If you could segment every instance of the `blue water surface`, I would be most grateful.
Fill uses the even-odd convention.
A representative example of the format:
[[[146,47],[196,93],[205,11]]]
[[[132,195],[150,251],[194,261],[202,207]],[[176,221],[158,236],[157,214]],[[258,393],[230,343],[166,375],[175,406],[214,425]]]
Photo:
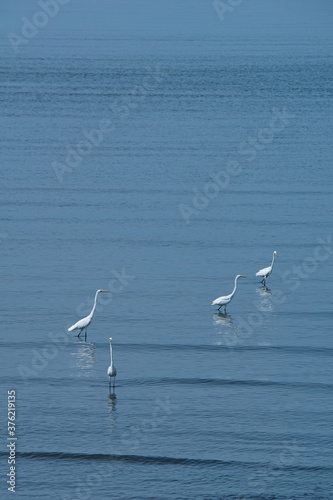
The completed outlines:
[[[16,499],[217,500],[331,500],[333,485],[332,422],[333,356],[332,323],[332,62],[331,0],[260,0],[215,2],[208,0],[89,0],[48,3],[49,15],[36,1],[5,0],[1,17],[2,50],[0,58],[1,142],[1,305],[2,399],[1,498],[12,498],[6,483],[8,471],[7,390],[16,390]],[[66,329],[89,312],[97,288],[111,290],[101,297],[86,339]],[[236,274],[249,276],[238,280],[238,290],[224,315],[210,305],[214,298],[231,293]],[[114,359],[118,372],[115,391],[108,392],[109,337],[113,337]],[[254,274],[270,264],[274,249],[279,254],[265,288]]]

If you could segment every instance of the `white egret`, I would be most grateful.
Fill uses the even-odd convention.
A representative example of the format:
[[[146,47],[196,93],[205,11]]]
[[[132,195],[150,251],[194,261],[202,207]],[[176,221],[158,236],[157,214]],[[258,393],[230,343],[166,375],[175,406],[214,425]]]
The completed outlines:
[[[235,281],[234,288],[232,292],[232,293],[226,296],[222,296],[214,300],[211,305],[219,305],[218,312],[223,305],[225,308],[225,314],[226,312],[226,305],[231,301],[235,294],[236,293],[237,283],[238,278],[247,278],[247,276],[239,275],[238,274],[235,278]]]
[[[255,275],[263,278],[261,282],[262,283],[265,285],[266,285],[266,280],[271,273],[272,273],[274,262],[275,256],[278,256],[276,251],[273,252],[273,257],[271,265],[263,269],[259,270]]]
[[[110,340],[110,357],[111,363],[109,367],[108,368],[107,373],[109,377],[109,387],[111,387],[111,381],[112,377],[114,378],[113,383],[113,389],[115,386],[115,378],[117,374],[117,371],[115,366],[114,365],[113,360],[113,356],[112,343],[113,339],[111,337]]]
[[[78,335],[79,338],[83,330],[85,330],[85,337],[87,333],[87,328],[90,324],[93,318],[95,312],[97,301],[97,300],[99,293],[110,293],[106,290],[100,290],[100,289],[96,291],[94,303],[93,307],[89,315],[83,318],[76,323],[67,329],[70,332],[74,330],[80,330],[80,331]]]

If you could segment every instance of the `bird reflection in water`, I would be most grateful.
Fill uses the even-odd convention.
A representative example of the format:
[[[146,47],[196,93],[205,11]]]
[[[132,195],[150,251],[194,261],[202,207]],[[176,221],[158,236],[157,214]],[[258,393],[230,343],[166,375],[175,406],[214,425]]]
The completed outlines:
[[[274,309],[274,303],[273,296],[271,290],[264,285],[264,286],[257,288],[256,291],[260,299],[259,306],[258,304],[258,309],[262,311],[273,311]]]
[[[75,350],[71,353],[75,357],[76,363],[76,367],[83,369],[88,369],[92,368],[95,362],[95,353],[96,345],[92,342],[87,342],[83,340],[79,339],[73,346]]]
[[[109,422],[110,430],[113,430],[116,423],[116,410],[117,398],[115,392],[110,387],[109,391],[107,404],[109,412]]]
[[[117,398],[114,389],[113,389],[110,388],[108,396],[108,407],[110,411],[111,415],[116,409],[116,402]]]
[[[231,347],[238,343],[237,334],[237,328],[232,319],[231,315],[223,313],[215,313],[212,317],[214,324],[219,327],[219,334],[223,338],[216,343],[219,345],[225,345]]]

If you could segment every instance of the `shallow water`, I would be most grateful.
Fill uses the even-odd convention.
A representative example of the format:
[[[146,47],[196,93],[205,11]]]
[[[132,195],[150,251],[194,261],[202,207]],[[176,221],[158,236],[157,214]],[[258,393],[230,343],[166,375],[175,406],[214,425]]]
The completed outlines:
[[[68,4],[15,53],[7,38],[8,32],[21,33],[23,15],[31,19],[39,6],[19,0],[8,3],[0,26],[5,42],[0,61],[2,168],[0,248],[2,257],[2,376],[4,407],[7,390],[16,389],[17,419],[17,498],[211,500],[329,499],[332,491],[332,304],[331,298],[332,253],[331,91],[332,87],[330,1],[242,2],[221,21],[211,1],[135,1]],[[95,289],[108,288],[112,293],[101,298],[85,342],[65,329],[91,310]],[[209,305],[214,298],[232,291],[235,274],[247,274],[248,280],[239,280],[236,296],[223,315]],[[115,362],[118,371],[115,394],[108,394],[109,336],[113,336]],[[274,248],[279,253],[265,289],[254,275],[257,270],[270,264]],[[8,471],[5,426],[2,449],[3,479]],[[2,479],[1,496],[10,496]]]

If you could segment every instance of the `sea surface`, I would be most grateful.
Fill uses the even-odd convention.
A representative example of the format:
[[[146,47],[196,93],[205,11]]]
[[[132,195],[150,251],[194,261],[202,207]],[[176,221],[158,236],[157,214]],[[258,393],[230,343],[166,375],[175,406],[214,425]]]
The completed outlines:
[[[0,100],[1,104],[1,215],[0,238],[1,272],[1,498],[68,500],[328,500],[333,498],[333,443],[332,180],[332,2],[328,0],[254,0],[214,2],[209,0],[72,0],[48,4],[48,15],[37,1],[5,0],[1,6]],[[7,391],[15,390],[15,445],[16,497],[8,489]],[[111,291],[101,296],[86,338],[66,329],[91,310],[96,289]],[[223,315],[210,302],[232,291],[236,274],[249,276],[239,279],[236,295]],[[118,373],[114,391],[108,387],[109,337]],[[279,254],[265,288],[254,274],[271,263],[274,249]]]

